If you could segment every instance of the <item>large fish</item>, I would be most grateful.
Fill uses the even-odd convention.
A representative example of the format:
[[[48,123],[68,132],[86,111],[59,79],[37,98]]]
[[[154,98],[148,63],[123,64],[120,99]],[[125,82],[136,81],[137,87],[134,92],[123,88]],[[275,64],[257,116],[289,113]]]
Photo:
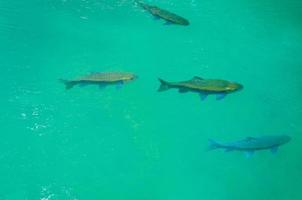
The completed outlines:
[[[160,8],[156,6],[149,5],[140,1],[136,1],[138,5],[139,5],[144,9],[151,13],[155,18],[164,19],[166,22],[166,24],[173,24],[182,25],[186,26],[189,25],[189,21],[186,19],[182,17],[168,11]]]
[[[200,96],[203,101],[207,96],[212,94],[216,95],[216,99],[219,100],[223,99],[227,94],[237,91],[241,90],[243,87],[241,84],[237,83],[231,82],[224,80],[204,79],[200,77],[195,76],[191,80],[178,82],[168,82],[161,79],[159,79],[160,83],[161,83],[160,87],[157,91],[165,91],[172,88],[178,89],[180,93],[193,92],[198,93]]]
[[[75,79],[71,80],[67,80],[61,79],[59,80],[64,83],[66,88],[67,89],[71,89],[73,86],[78,85],[84,86],[87,85],[98,85],[101,87],[114,84],[118,86],[119,87],[123,84],[130,81],[138,77],[136,75],[131,73],[115,72],[108,72],[106,73],[94,73]]]
[[[245,139],[237,141],[224,143],[213,141],[215,140],[209,140],[210,143],[209,150],[218,149],[226,149],[224,150],[228,152],[231,151],[241,151],[246,152],[247,157],[248,157],[252,156],[255,151],[264,150],[271,150],[272,153],[276,153],[278,149],[278,147],[289,142],[291,139],[289,136],[285,135],[280,135],[278,136],[272,136],[252,137],[246,137]]]

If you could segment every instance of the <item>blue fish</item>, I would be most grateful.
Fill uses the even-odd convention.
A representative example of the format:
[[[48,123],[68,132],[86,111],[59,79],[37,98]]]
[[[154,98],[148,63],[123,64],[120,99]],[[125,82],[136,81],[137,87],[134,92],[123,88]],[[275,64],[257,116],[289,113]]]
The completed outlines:
[[[274,155],[277,151],[279,146],[288,143],[291,139],[292,138],[286,135],[280,135],[278,136],[272,136],[252,137],[246,137],[245,139],[237,141],[231,142],[222,143],[214,141],[215,140],[209,140],[210,146],[209,145],[209,150],[219,149],[223,149],[227,152],[234,151],[241,151],[245,152],[247,157],[251,157],[254,153],[255,151],[264,150],[270,150]]]

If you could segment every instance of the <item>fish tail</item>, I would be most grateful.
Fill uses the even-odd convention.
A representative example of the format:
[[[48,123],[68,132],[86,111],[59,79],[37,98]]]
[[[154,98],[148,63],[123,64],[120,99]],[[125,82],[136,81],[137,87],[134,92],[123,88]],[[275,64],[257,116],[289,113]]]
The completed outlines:
[[[208,140],[209,142],[208,151],[213,150],[219,148],[221,148],[221,145],[217,142],[214,140],[210,139]]]
[[[74,81],[70,81],[62,79],[59,79],[59,81],[65,84],[65,89],[67,90],[72,88],[76,83]]]
[[[159,92],[164,91],[165,91],[171,88],[170,84],[167,82],[159,78],[159,80],[161,84],[158,90]]]
[[[148,10],[148,9],[151,7],[143,2],[144,1],[138,0],[134,0],[135,4],[143,8],[144,9]]]
[[[138,5],[139,6],[143,6],[143,2],[140,0],[134,0],[134,3]]]

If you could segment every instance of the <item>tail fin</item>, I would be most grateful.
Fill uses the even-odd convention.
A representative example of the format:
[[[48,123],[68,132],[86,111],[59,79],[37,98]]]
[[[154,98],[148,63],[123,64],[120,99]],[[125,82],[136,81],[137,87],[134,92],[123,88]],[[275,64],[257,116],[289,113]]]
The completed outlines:
[[[59,79],[59,81],[65,84],[65,89],[67,90],[72,88],[76,83],[75,82],[62,79]]]
[[[140,0],[134,0],[135,4],[143,8],[144,9],[146,9],[148,5],[144,3]]]
[[[167,82],[159,78],[159,80],[161,84],[158,90],[159,92],[164,91],[170,89],[170,84]]]
[[[210,139],[208,140],[209,142],[208,151],[216,149],[221,147],[221,145],[217,142],[214,140]]]

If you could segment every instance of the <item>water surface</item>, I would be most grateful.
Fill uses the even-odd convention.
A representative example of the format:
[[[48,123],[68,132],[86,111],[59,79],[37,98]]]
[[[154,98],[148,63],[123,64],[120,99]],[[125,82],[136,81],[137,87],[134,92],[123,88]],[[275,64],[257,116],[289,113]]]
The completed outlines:
[[[190,26],[164,26],[162,21],[157,21],[129,0],[40,0],[16,1],[0,0],[0,15],[1,104],[0,122],[2,138],[0,142],[0,199],[14,200],[26,199],[73,200],[78,199],[145,200],[212,199],[253,200],[298,200],[302,198],[300,188],[302,163],[301,159],[302,87],[302,37],[301,14],[302,2],[298,0],[232,0],[148,1],[153,4],[174,12],[190,20]],[[245,90],[230,95],[222,101],[217,102],[213,96],[202,102],[196,94],[180,94],[173,90],[162,93],[156,91],[159,86],[158,77],[173,81],[189,79],[195,75],[207,78],[219,78],[242,83]],[[257,153],[252,159],[246,159],[242,153],[206,152],[207,139],[231,140],[266,134],[288,134],[294,139],[274,156],[265,151]],[[130,71],[139,75],[139,79],[120,90],[111,87],[101,90],[97,87],[76,88],[66,91],[58,79],[75,77],[96,71]]]

